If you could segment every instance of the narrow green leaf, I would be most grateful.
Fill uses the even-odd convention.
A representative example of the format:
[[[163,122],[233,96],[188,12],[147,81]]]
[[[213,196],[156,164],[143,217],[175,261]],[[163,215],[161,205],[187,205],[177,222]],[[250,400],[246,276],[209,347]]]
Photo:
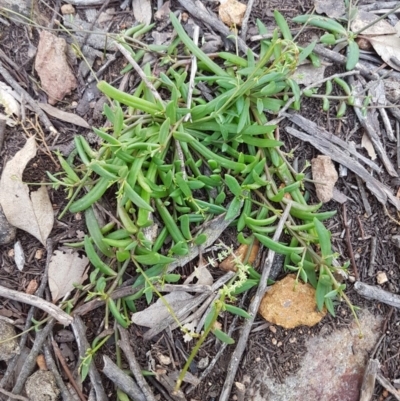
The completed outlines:
[[[141,196],[134,191],[127,181],[125,181],[124,186],[125,192],[128,197],[136,206],[150,212],[153,212],[154,210],[147,202],[143,200]]]
[[[236,196],[237,197],[241,195],[242,189],[236,178],[226,173],[224,178],[227,185],[232,194]]]
[[[201,234],[197,236],[194,240],[195,245],[199,245],[197,246],[204,244],[207,240],[207,235],[205,234]]]
[[[247,319],[251,318],[251,315],[246,311],[238,307],[231,305],[227,304],[224,305],[225,310],[233,314],[243,317]]]
[[[218,339],[224,343],[229,344],[227,345],[233,344],[236,342],[229,336],[224,332],[219,329],[215,329],[214,328],[213,333]]]
[[[165,264],[171,263],[176,260],[173,258],[167,257],[157,253],[153,252],[150,253],[145,255],[135,255],[134,258],[138,263],[146,265]]]
[[[344,35],[347,33],[345,28],[340,24],[334,20],[328,18],[312,15],[304,15],[298,16],[292,19],[292,21],[297,23],[310,25],[327,30],[328,31]]]
[[[118,101],[123,104],[138,110],[154,115],[162,111],[162,108],[158,105],[152,103],[135,96],[126,93],[113,87],[104,81],[100,81],[97,85],[98,89],[106,95],[113,99]]]
[[[350,40],[348,46],[347,56],[346,69],[348,71],[350,71],[354,69],[359,60],[360,51],[358,45],[354,40]]]
[[[186,33],[184,29],[179,21],[175,15],[171,11],[170,15],[170,19],[178,35],[182,41],[188,48],[190,52],[194,55],[208,67],[215,74],[219,76],[229,76],[224,70],[215,63],[196,45],[194,43],[191,39]]]
[[[215,304],[213,304],[210,311],[207,315],[205,319],[204,326],[204,330],[207,330],[214,321],[215,315],[216,313]]]
[[[299,63],[303,62],[311,53],[313,50],[317,42],[316,40],[312,42],[307,46],[308,47],[303,48],[299,56]]]
[[[288,25],[285,19],[281,13],[277,10],[274,10],[274,17],[277,24],[281,31],[282,35],[285,40],[292,40],[293,38]]]
[[[321,253],[328,266],[330,266],[332,262],[332,254],[331,241],[331,237],[330,233],[325,227],[318,219],[314,218],[313,222],[318,236],[319,242],[321,249]]]
[[[225,217],[225,220],[229,220],[233,219],[239,214],[242,204],[241,200],[239,198],[235,197],[231,202],[229,206],[228,210]]]
[[[257,146],[258,147],[265,148],[278,147],[283,145],[282,141],[278,141],[273,139],[269,139],[257,138],[253,136],[243,135],[242,135],[240,139],[240,140],[249,145]]]

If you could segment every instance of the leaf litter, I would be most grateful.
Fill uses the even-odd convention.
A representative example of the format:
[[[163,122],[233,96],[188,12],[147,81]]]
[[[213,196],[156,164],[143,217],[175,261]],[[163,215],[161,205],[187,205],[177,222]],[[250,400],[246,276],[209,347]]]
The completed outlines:
[[[23,148],[5,165],[0,182],[0,203],[3,209],[5,215],[10,224],[29,233],[39,240],[44,246],[53,227],[54,221],[54,214],[52,204],[49,198],[46,186],[42,185],[38,190],[30,193],[28,185],[22,182],[22,176],[26,166],[31,159],[36,156],[36,142],[34,137],[30,137],[27,141]]]
[[[78,252],[68,248],[65,252],[57,250],[53,254],[49,265],[48,280],[53,302],[55,302],[62,298],[75,288],[75,285],[83,283],[87,278],[86,271],[89,265],[89,259],[85,256],[79,256]]]

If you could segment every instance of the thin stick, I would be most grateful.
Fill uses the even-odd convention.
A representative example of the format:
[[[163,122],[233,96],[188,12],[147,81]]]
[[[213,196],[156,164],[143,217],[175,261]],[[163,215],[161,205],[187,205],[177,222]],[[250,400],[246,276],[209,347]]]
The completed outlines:
[[[5,134],[6,124],[7,124],[6,120],[2,120],[1,118],[0,123],[0,151],[1,151],[3,146]]]
[[[109,378],[113,383],[130,397],[134,400],[141,401],[147,401],[144,395],[133,379],[124,372],[107,356],[103,355],[104,368],[103,369],[103,374]]]
[[[249,49],[245,42],[239,37],[233,34],[228,27],[224,24],[213,14],[205,11],[201,8],[192,0],[178,0],[181,6],[183,7],[196,18],[211,26],[235,44],[237,40],[237,44],[241,51],[246,54]]]
[[[389,392],[396,398],[396,400],[400,401],[400,392],[393,386],[392,385],[389,380],[388,380],[383,376],[381,372],[378,372],[376,378],[380,385],[386,389]]]
[[[139,65],[132,57],[128,50],[126,50],[124,46],[117,42],[115,42],[115,45],[132,66],[149,89],[152,93],[156,100],[161,101],[159,102],[163,103],[163,101],[160,95],[156,89],[153,85],[148,79],[146,75]]]
[[[46,339],[50,334],[55,324],[55,319],[51,319],[47,324],[41,331],[37,333],[33,346],[28,356],[25,360],[21,369],[18,373],[18,376],[15,384],[12,390],[12,394],[19,394],[23,389],[23,387],[27,379],[33,371],[35,367],[36,363],[36,359]]]
[[[19,395],[12,394],[11,392],[5,390],[0,387],[0,393],[1,393],[9,397],[9,398],[24,401],[29,401],[29,399],[23,396]]]
[[[347,61],[347,57],[344,56],[332,50],[330,50],[321,45],[316,45],[313,51],[319,56],[327,58],[332,61],[336,63],[341,65],[345,65]],[[374,80],[378,79],[378,74],[371,71],[362,64],[359,61],[354,68],[359,71],[359,73],[370,80]]]
[[[56,365],[48,346],[45,344],[43,347],[46,363],[48,367],[48,368],[53,374],[55,378],[57,386],[59,387],[61,394],[62,400],[65,401],[74,401],[60,374],[59,373]]]
[[[364,374],[363,380],[360,392],[360,397],[359,401],[367,401],[372,400],[375,386],[376,376],[379,370],[380,366],[379,361],[375,359],[370,359]]]
[[[251,14],[254,2],[254,0],[248,0],[247,5],[247,6],[242,23],[241,33],[240,36],[243,41],[246,41],[246,39],[248,28],[248,21]]]
[[[138,385],[145,396],[147,401],[157,401],[152,391],[146,381],[142,373],[141,368],[139,364],[136,359],[135,354],[129,342],[129,336],[127,331],[118,324],[119,333],[120,331],[121,340],[117,341],[120,347],[126,355],[130,369],[134,376]]]
[[[0,297],[2,297],[16,301],[34,306],[44,311],[50,315],[64,325],[68,325],[72,323],[72,317],[66,313],[59,307],[45,300],[34,295],[27,294],[6,288],[7,287],[0,286]]]
[[[19,95],[24,97],[27,102],[32,108],[44,125],[46,129],[47,129],[53,134],[57,134],[57,131],[50,121],[47,116],[40,108],[37,103],[14,79],[9,73],[0,61],[0,73],[4,79]]]
[[[368,272],[368,276],[371,277],[374,275],[375,271],[375,263],[377,251],[377,237],[372,237],[371,240],[370,258],[370,262]]]
[[[76,382],[59,348],[57,344],[54,340],[52,340],[52,344],[54,352],[62,366],[67,377],[71,384],[74,388],[81,401],[86,401],[86,399],[82,391]]]
[[[361,179],[358,175],[356,175],[357,185],[361,196],[365,211],[367,217],[369,217],[372,215],[372,211],[371,207],[367,198],[366,190],[365,190],[363,181]]]
[[[267,287],[267,281],[275,254],[275,252],[269,249],[268,254],[263,266],[262,273],[257,291],[250,305],[248,312],[251,316],[250,318],[246,320],[240,335],[236,348],[231,357],[226,378],[224,384],[219,400],[220,401],[227,401],[229,398],[232,386],[243,354],[247,345],[249,335],[261,302]],[[290,212],[291,206],[291,200],[287,205],[283,214],[282,215],[273,237],[273,241],[278,241]]]
[[[356,292],[362,296],[371,300],[376,300],[378,301],[394,307],[400,310],[400,297],[399,295],[388,292],[377,286],[373,286],[363,283],[357,280],[354,285]]]
[[[347,219],[347,210],[346,203],[343,203],[342,208],[343,206],[343,223],[345,228],[346,238],[346,243],[347,245],[350,258],[352,267],[353,269],[354,275],[357,281],[359,280],[359,275],[357,266],[355,260],[350,235],[350,228]]]
[[[365,130],[374,147],[387,171],[392,177],[398,177],[396,170],[387,154],[383,145],[374,127],[369,115],[364,116],[361,110],[362,104],[361,98],[357,97],[357,93],[362,90],[362,84],[359,79],[356,81],[352,76],[349,81],[353,88],[352,92],[355,97],[355,105],[354,110],[357,117],[361,125]]]
[[[88,341],[85,334],[86,328],[83,322],[79,316],[75,316],[71,325],[75,336],[79,351],[80,358],[84,358],[87,350],[90,348]],[[105,392],[102,382],[102,378],[96,368],[94,361],[91,361],[89,369],[89,374],[91,382],[95,392],[97,401],[108,401],[108,397]]]
[[[209,374],[213,369],[215,365],[218,361],[219,359],[222,355],[228,344],[223,342],[217,353],[214,357],[213,359],[207,367],[202,373],[199,378],[199,382],[203,381]],[[229,337],[232,337],[233,333],[236,328],[237,321],[238,319],[238,315],[235,315],[229,328],[228,333],[227,333]],[[240,302],[239,307],[242,308],[248,292],[246,292],[242,297]],[[190,394],[197,386],[195,385],[191,385],[185,392],[186,394]]]
[[[47,254],[46,259],[46,264],[44,273],[43,273],[40,285],[35,294],[35,296],[41,298],[47,285],[48,279],[48,272],[52,254],[53,252],[53,241],[49,238],[46,242],[46,250]],[[36,309],[33,305],[29,310],[26,319],[25,325],[23,330],[24,334],[22,334],[19,346],[20,346],[20,349],[24,349],[28,336],[29,329],[32,324],[32,319]],[[15,368],[18,361],[18,357],[14,357],[12,361],[8,363],[7,369],[0,383],[0,387],[6,387],[8,381],[10,376],[14,373]]]
[[[381,116],[383,123],[384,124],[387,136],[390,141],[394,142],[396,141],[390,121],[386,111],[385,108],[389,108],[392,106],[390,106],[385,105],[379,108],[378,109],[378,110]],[[400,107],[396,105],[395,107]]]

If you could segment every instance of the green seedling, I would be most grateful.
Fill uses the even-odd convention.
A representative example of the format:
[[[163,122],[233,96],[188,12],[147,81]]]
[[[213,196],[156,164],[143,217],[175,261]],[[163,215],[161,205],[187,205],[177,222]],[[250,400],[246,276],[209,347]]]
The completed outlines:
[[[213,59],[201,51],[188,36],[175,16],[171,14],[172,24],[177,34],[175,49],[184,45],[186,53],[197,57],[199,67],[194,81],[208,87],[213,99],[205,101],[199,91],[194,90],[191,105],[187,105],[189,82],[186,67],[175,60],[174,54],[163,53],[164,73],[154,77],[148,64],[142,68],[148,82],[142,81],[132,94],[125,93],[102,81],[97,86],[109,99],[110,104],[104,106],[104,114],[110,122],[107,126],[94,130],[102,141],[98,149],[92,149],[83,137],[76,136],[76,154],[68,160],[59,159],[64,171],[55,178],[54,186],[66,186],[69,198],[67,209],[72,213],[84,212],[88,233],[83,242],[83,247],[94,269],[87,300],[98,296],[106,302],[106,325],[110,316],[123,327],[129,326],[128,312],[136,309],[135,300],[141,296],[151,303],[155,295],[163,299],[156,285],[180,278],[169,276],[168,267],[178,256],[185,256],[208,240],[202,232],[203,224],[223,214],[238,234],[238,242],[250,244],[257,238],[265,247],[285,255],[285,268],[297,272],[297,277],[316,287],[318,307],[326,306],[334,314],[334,300],[344,299],[354,314],[355,308],[344,294],[344,288],[335,280],[335,257],[332,253],[329,233],[321,222],[335,215],[335,211],[320,211],[321,204],[308,204],[304,189],[305,174],[296,172],[288,161],[292,152],[273,135],[276,126],[269,123],[266,111],[278,114],[291,92],[295,98],[293,109],[301,108],[302,94],[296,82],[291,78],[301,59],[313,57],[312,46],[302,49],[297,46],[283,17],[276,12],[275,17],[283,38],[275,31],[271,40],[262,40],[259,59],[250,51],[244,56],[222,52]],[[247,312],[234,305],[234,296],[259,284],[260,274],[246,264],[237,262],[238,269],[235,276],[223,289],[209,314],[204,331],[192,352],[192,359],[208,335],[212,334],[228,344],[233,340],[214,326],[219,314],[224,311],[246,317]],[[123,273],[132,264],[136,280],[133,287],[141,289],[134,296],[118,301],[111,300],[110,293],[120,285]],[[272,242],[276,222],[290,200],[290,221],[286,225],[287,243]],[[104,199],[111,208],[106,210],[113,219],[101,229],[95,214],[95,204]],[[345,35],[347,31],[341,24],[323,24],[313,17],[313,24],[329,30],[334,35]],[[344,81],[334,80],[346,96],[343,104],[350,104],[351,92]],[[328,80],[325,90],[324,108],[328,109],[333,84]],[[81,366],[82,376],[86,373],[96,345],[86,356]],[[122,36],[118,40],[128,48],[130,42]],[[261,34],[265,27],[258,21]],[[174,310],[165,302],[172,316]],[[183,377],[178,378],[178,389]],[[177,326],[183,326],[176,317]],[[131,30],[130,35],[140,31]]]

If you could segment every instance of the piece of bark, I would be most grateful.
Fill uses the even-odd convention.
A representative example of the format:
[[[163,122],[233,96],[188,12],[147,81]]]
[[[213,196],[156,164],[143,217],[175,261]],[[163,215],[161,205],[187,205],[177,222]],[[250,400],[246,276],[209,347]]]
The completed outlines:
[[[79,316],[75,316],[71,325],[75,336],[79,351],[79,355],[81,359],[85,357],[87,349],[90,349],[90,345],[86,337],[86,328],[82,320]],[[102,379],[95,365],[94,361],[91,361],[89,369],[89,374],[90,380],[95,391],[97,401],[108,401],[108,397],[105,391],[102,383]]]
[[[375,163],[368,158],[364,156],[357,152],[356,148],[343,140],[337,136],[327,131],[323,128],[319,126],[311,121],[297,114],[286,114],[285,116],[291,121],[308,133],[316,137],[320,137],[326,141],[330,143],[334,144],[346,150],[350,155],[355,157],[361,161],[366,165],[378,173],[382,173],[382,169]],[[313,134],[312,129],[316,130],[314,134]]]
[[[354,288],[357,292],[357,293],[366,298],[387,304],[400,309],[400,296],[389,292],[384,290],[377,286],[373,286],[363,283],[359,281],[355,281]]]
[[[125,373],[107,356],[103,354],[103,360],[104,364],[103,371],[104,375],[108,377],[112,382],[132,399],[139,401],[146,401],[146,398],[143,393],[133,379]]]
[[[376,377],[376,378],[380,385],[386,389],[389,392],[396,398],[396,400],[400,401],[400,392],[393,386],[392,385],[379,371]]]
[[[360,123],[363,127],[367,133],[374,147],[386,169],[389,174],[393,177],[399,177],[392,163],[387,155],[382,143],[381,142],[377,133],[377,123],[370,113],[367,112],[366,116],[363,115],[362,110],[362,101],[361,97],[356,95],[363,92],[363,86],[359,80],[355,81],[354,77],[350,77],[349,80],[353,87],[353,94],[355,98],[354,110]]]
[[[370,401],[373,396],[375,385],[376,377],[380,367],[379,361],[375,359],[370,359],[364,374],[363,380],[360,392],[360,397],[359,401]]]
[[[397,210],[400,210],[400,200],[393,195],[391,189],[389,188],[373,177],[368,172],[358,161],[351,159],[346,151],[333,143],[330,139],[332,135],[314,123],[298,115],[290,115],[286,114],[287,118],[308,132],[307,134],[290,127],[285,128],[288,133],[294,136],[312,144],[316,148],[325,155],[329,155],[333,160],[343,165],[362,178],[362,180],[366,182],[367,188],[372,192],[379,202],[385,205],[388,200],[395,206]]]
[[[213,14],[204,10],[204,6],[200,1],[198,5],[194,0],[178,0],[181,6],[183,7],[191,14],[196,18],[209,25],[213,27],[217,31],[221,33],[225,37],[237,44],[237,45],[242,52],[246,54],[249,49],[245,42],[239,37],[234,36],[232,31],[226,26]]]

